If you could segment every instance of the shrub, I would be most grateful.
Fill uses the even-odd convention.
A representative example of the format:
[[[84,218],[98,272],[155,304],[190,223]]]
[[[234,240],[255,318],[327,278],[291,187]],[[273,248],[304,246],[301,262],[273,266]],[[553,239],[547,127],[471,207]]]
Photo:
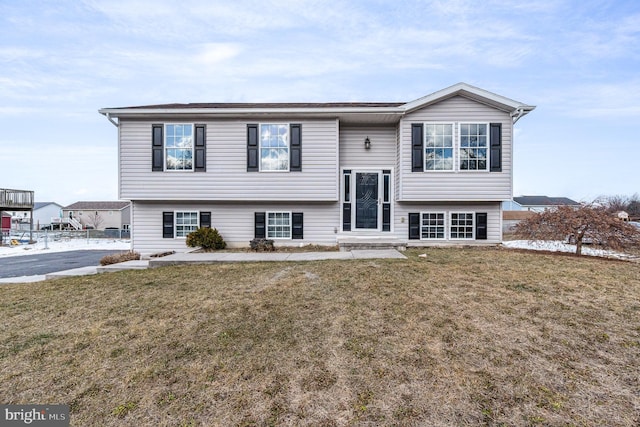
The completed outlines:
[[[256,238],[250,241],[250,248],[257,252],[266,252],[275,251],[274,241],[272,240],[261,238]]]
[[[140,260],[140,253],[132,251],[129,251],[118,254],[104,256],[100,261],[100,265],[104,266],[107,265],[119,263],[127,261],[136,260]]]
[[[226,248],[226,243],[216,228],[199,228],[199,229],[191,233],[187,236],[186,243],[188,247],[200,247],[205,250],[223,249]]]

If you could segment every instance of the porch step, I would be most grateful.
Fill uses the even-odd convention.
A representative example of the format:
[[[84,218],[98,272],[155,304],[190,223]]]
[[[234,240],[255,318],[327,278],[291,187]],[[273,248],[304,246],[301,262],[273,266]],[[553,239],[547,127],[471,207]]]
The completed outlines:
[[[381,238],[338,238],[338,242],[339,250],[342,251],[358,250],[395,249],[401,251],[406,250],[407,244],[405,241],[397,239]]]

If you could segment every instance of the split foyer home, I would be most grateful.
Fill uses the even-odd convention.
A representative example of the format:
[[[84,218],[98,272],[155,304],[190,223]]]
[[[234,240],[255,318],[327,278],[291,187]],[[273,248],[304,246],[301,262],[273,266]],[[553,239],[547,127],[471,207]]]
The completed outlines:
[[[119,199],[131,201],[132,247],[144,255],[167,250],[186,251],[185,236],[199,227],[216,227],[230,246],[247,246],[253,238],[271,238],[279,245],[321,244],[334,245],[349,242],[387,242],[394,246],[500,243],[502,236],[502,202],[512,198],[512,154],[514,122],[536,108],[464,83],[460,83],[410,102],[264,103],[203,103],[154,105],[103,109],[99,110],[118,128],[119,174]]]

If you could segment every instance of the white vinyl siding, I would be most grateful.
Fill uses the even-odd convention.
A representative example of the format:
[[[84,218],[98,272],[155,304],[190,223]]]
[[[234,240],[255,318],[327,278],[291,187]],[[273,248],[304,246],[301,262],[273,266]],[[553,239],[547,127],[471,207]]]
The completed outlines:
[[[119,128],[119,198],[127,200],[169,200],[250,201],[337,201],[339,184],[337,163],[338,155],[338,122],[334,120],[301,120],[302,136],[302,171],[294,173],[271,173],[259,174],[247,172],[247,123],[257,122],[256,118],[213,120],[206,121],[206,173],[192,174],[151,172],[151,125],[159,120],[142,120],[122,119]],[[281,118],[277,123],[283,123],[287,118]]]
[[[512,123],[509,113],[460,96],[455,96],[406,115],[400,122],[400,165],[398,187],[399,201],[494,201],[510,199],[512,194]],[[476,171],[459,171],[459,154],[454,158],[455,170],[447,173],[421,172],[412,172],[411,145],[411,127],[414,122],[422,124],[428,122],[469,123],[502,123],[502,172]],[[458,126],[454,126],[455,134],[454,140],[458,140]]]
[[[360,127],[354,126],[342,126],[340,130],[340,167],[345,168],[369,168],[391,169],[395,167],[396,151],[397,147],[396,142],[396,127],[364,126]],[[371,149],[365,149],[364,140],[368,137],[371,143]]]
[[[340,222],[339,202],[297,203],[241,203],[190,202],[186,203],[174,202],[157,203],[153,202],[135,201],[133,207],[134,225],[131,230],[133,250],[147,256],[154,253],[169,251],[184,252],[190,249],[186,245],[184,239],[168,239],[162,237],[162,212],[211,212],[211,227],[218,230],[229,247],[248,247],[250,241],[254,238],[255,212],[302,212],[304,216],[304,240],[276,239],[276,245],[298,245],[302,243],[311,243],[323,245],[335,245],[337,228]]]

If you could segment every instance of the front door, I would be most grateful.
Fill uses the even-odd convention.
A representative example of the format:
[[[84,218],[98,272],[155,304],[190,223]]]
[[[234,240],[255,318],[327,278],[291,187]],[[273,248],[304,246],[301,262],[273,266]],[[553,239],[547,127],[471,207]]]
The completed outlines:
[[[355,229],[377,230],[379,227],[378,223],[379,213],[379,174],[376,172],[355,172]]]
[[[385,232],[391,231],[391,202],[392,192],[391,169],[380,170],[364,169],[358,170],[344,169],[341,188],[342,192],[342,231]]]

